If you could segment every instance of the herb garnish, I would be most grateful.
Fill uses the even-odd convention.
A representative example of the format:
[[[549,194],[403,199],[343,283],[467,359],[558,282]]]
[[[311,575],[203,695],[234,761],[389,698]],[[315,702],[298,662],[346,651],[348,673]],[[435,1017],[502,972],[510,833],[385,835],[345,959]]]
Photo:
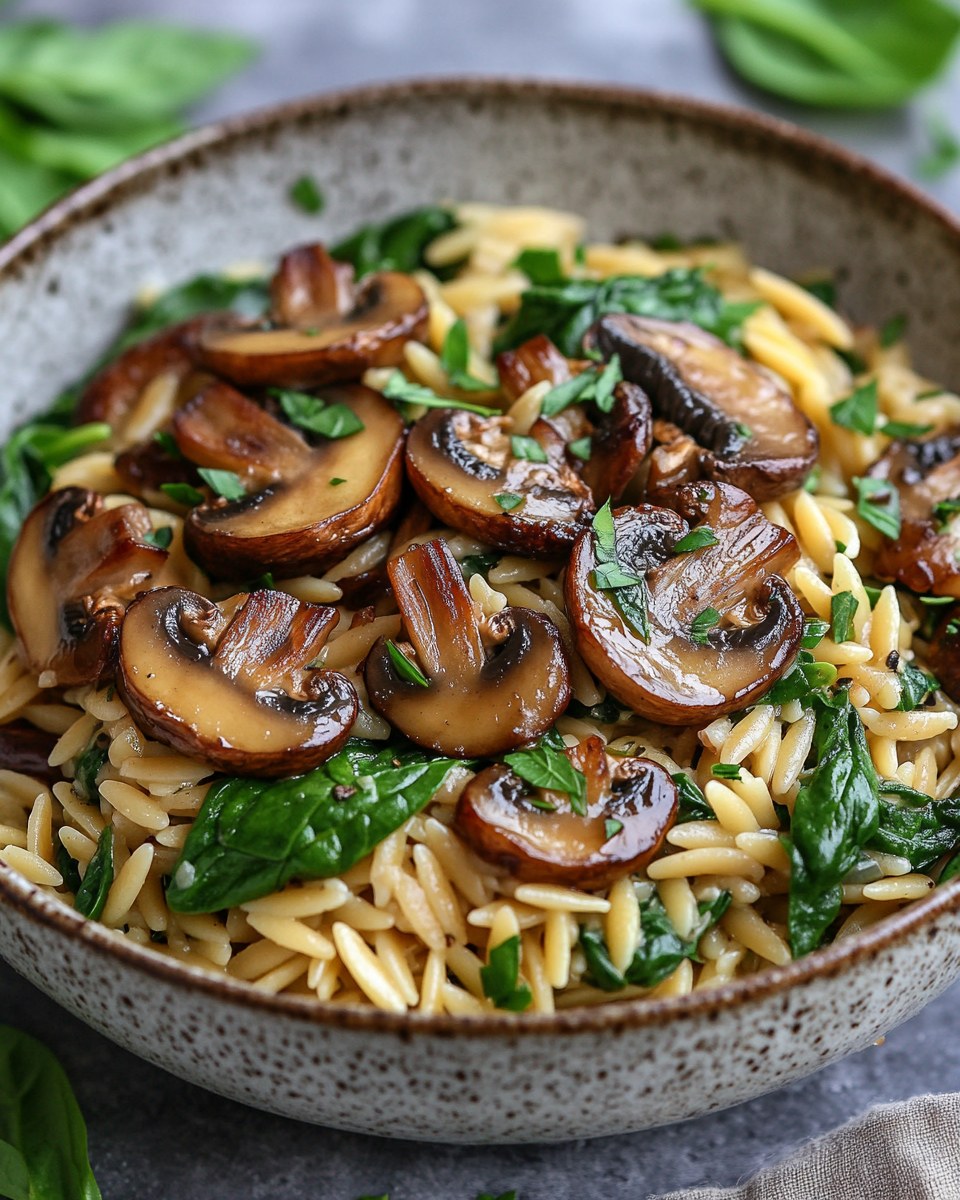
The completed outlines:
[[[143,540],[149,544],[160,549],[168,549],[172,543],[173,537],[173,528],[170,526],[161,526],[148,532],[143,535]]]
[[[203,504],[205,499],[203,493],[191,485],[184,483],[162,483],[159,488],[176,503],[188,507],[192,507]]]
[[[710,631],[718,625],[720,620],[720,613],[714,607],[708,607],[699,613],[692,622],[690,632],[690,640],[698,645],[704,646],[708,644]]]
[[[512,435],[510,439],[512,455],[518,459],[540,463],[548,462],[548,457],[542,446],[533,438],[528,436]]]
[[[702,525],[695,528],[676,542],[673,548],[673,554],[689,553],[709,546],[718,544],[719,540],[708,526]]]
[[[382,396],[399,404],[420,406],[427,408],[446,408],[461,409],[483,416],[494,416],[501,415],[500,409],[483,406],[452,398],[440,397],[430,388],[408,381],[400,370],[395,370],[382,389]]]
[[[520,506],[524,500],[524,496],[514,493],[505,492],[505,493],[494,494],[493,498],[500,508],[506,511],[512,511]]]
[[[922,670],[911,663],[901,660],[901,668],[898,676],[901,692],[900,699],[896,707],[898,711],[912,711],[921,705],[929,694],[940,686],[936,677]]]
[[[906,330],[908,319],[906,315],[902,313],[890,317],[880,328],[878,335],[878,340],[881,347],[887,349],[901,341]]]
[[[511,265],[526,274],[532,285],[539,286],[550,286],[561,284],[565,278],[559,254],[555,248],[526,248]]]
[[[808,650],[801,649],[794,667],[771,687],[758,702],[764,704],[787,704],[796,699],[806,703],[815,695],[820,693],[835,682],[838,674],[837,669],[833,664],[817,661]]]
[[[830,630],[830,623],[817,618],[806,618],[804,622],[804,633],[801,643],[802,647],[809,650],[815,648],[822,640]]]
[[[532,994],[528,985],[519,983],[520,945],[519,935],[513,935],[489,951],[489,964],[480,968],[481,985],[485,996],[493,1002],[496,1007],[515,1012],[522,1012],[532,1004]]]
[[[486,575],[492,567],[500,561],[501,554],[497,552],[487,552],[465,556],[460,565],[464,577],[467,581],[475,574]]]
[[[614,521],[609,499],[595,514],[592,524],[594,535],[594,550],[597,563],[594,573],[594,584],[601,590],[607,591],[628,627],[648,644],[651,634],[649,623],[646,582],[642,576],[624,570],[618,556],[617,540]]]
[[[82,915],[94,920],[99,920],[103,912],[114,877],[113,831],[111,825],[106,825],[98,838],[97,848],[89,862],[80,887],[75,896],[75,909]]]
[[[711,767],[711,774],[718,779],[739,781],[741,773],[741,764],[718,762]]]
[[[217,495],[229,501],[234,501],[244,498],[247,492],[240,477],[234,471],[200,467],[198,471],[199,476]]]
[[[703,792],[687,773],[681,772],[672,775],[671,778],[678,790],[678,813],[677,818],[678,824],[693,820],[716,820],[716,815],[706,799]]]
[[[573,404],[592,401],[602,413],[609,413],[613,405],[613,393],[617,383],[623,379],[619,356],[615,354],[603,367],[592,366],[554,387],[544,396],[541,407],[541,414],[546,417],[553,416]]]
[[[875,431],[878,409],[878,389],[876,380],[872,379],[854,390],[850,395],[831,405],[829,410],[832,422],[840,427],[867,435],[871,434]]]
[[[388,270],[410,273],[425,265],[424,252],[431,241],[454,228],[456,224],[454,216],[449,210],[437,207],[423,206],[380,224],[371,224],[361,228],[349,237],[331,247],[330,252],[333,258],[352,263],[359,278],[372,272]]]
[[[857,492],[857,512],[866,521],[884,535],[894,539],[900,536],[900,511],[899,494],[893,484],[888,481],[872,477],[864,477],[854,477],[853,482]]]
[[[931,112],[926,115],[925,130],[930,149],[916,164],[917,172],[921,178],[931,181],[938,179],[960,163],[960,141],[942,113]]]
[[[586,436],[568,443],[567,448],[570,453],[584,462],[589,461],[592,453],[592,440],[590,436]]]
[[[542,789],[561,792],[568,796],[571,810],[578,816],[587,816],[587,788],[585,775],[573,765],[567,755],[542,744],[536,748],[518,751],[504,756],[504,760],[519,777],[534,786]]]
[[[430,682],[415,663],[391,640],[387,638],[386,645],[389,657],[396,673],[403,680],[425,688],[430,687]]]
[[[270,388],[267,393],[278,400],[285,415],[296,426],[329,439],[339,439],[364,430],[365,425],[352,409],[341,403],[330,404],[319,398],[301,391],[279,388]]]
[[[311,215],[319,214],[325,206],[325,198],[314,177],[308,174],[303,174],[291,186],[288,193],[291,201],[304,212]]]
[[[838,643],[850,641],[853,631],[853,621],[858,609],[859,603],[855,596],[849,591],[843,591],[831,597],[831,613],[832,635],[833,640]]]
[[[469,374],[468,367],[470,349],[467,327],[464,319],[460,318],[451,325],[444,339],[440,355],[440,364],[447,375],[451,386],[460,390],[475,391],[490,391],[497,385],[487,383]]]

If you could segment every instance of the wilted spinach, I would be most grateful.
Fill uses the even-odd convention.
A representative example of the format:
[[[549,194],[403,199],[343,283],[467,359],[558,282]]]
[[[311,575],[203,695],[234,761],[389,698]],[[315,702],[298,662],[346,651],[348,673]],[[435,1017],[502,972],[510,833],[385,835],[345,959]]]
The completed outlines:
[[[954,849],[960,842],[960,795],[940,800],[932,800],[918,793],[918,801],[904,797],[899,804],[880,798],[879,825],[866,848],[905,857],[915,871],[925,872],[939,859]],[[884,792],[887,785],[881,783],[879,791]]]
[[[100,834],[97,847],[88,865],[81,884],[75,895],[75,903],[76,911],[93,920],[98,920],[103,912],[114,877],[113,831],[111,826],[107,825]]]
[[[382,223],[368,224],[330,248],[330,253],[335,259],[352,263],[358,276],[381,270],[411,272],[425,266],[423,255],[427,245],[437,237],[455,227],[457,221],[450,210],[434,206],[424,206]]]

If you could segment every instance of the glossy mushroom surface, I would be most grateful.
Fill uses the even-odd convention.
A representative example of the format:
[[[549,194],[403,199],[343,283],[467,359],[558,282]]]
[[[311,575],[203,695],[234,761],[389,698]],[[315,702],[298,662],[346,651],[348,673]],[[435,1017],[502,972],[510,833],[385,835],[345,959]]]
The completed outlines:
[[[107,509],[99,494],[73,486],[50,493],[31,511],[11,554],[7,577],[7,598],[11,619],[29,666],[44,678],[47,687],[101,682],[111,677],[115,668],[118,638],[125,607],[139,591],[154,586],[167,561],[167,552],[144,541],[152,526],[149,514],[141,504],[133,503]]]
[[[589,488],[565,457],[562,440],[549,430],[538,440],[545,462],[515,456],[511,441],[512,420],[505,416],[485,417],[456,408],[433,409],[413,425],[407,438],[406,473],[422,502],[443,522],[499,549],[547,557],[566,552],[595,509]]]
[[[359,706],[355,690],[341,674],[313,667],[338,617],[334,609],[305,603],[279,591],[258,591],[217,604],[185,589],[166,586],[143,594],[128,610],[121,632],[118,687],[138,726],[151,737],[217,769],[237,774],[268,777],[295,775],[316,766],[338,750],[347,739]]]
[[[480,772],[467,785],[458,800],[455,823],[458,831],[481,858],[509,872],[515,879],[575,886],[601,886],[646,866],[659,851],[677,811],[677,789],[665,768],[645,758],[607,756],[602,738],[592,737],[565,753],[586,779],[586,815],[574,813],[567,793],[531,787],[506,764],[495,764]]]
[[[333,261],[322,246],[316,244],[296,248],[284,257],[271,285],[272,311],[270,320],[253,323],[229,316],[211,318],[195,331],[190,343],[196,363],[239,385],[306,387],[359,379],[367,368],[399,365],[406,342],[425,335],[429,309],[423,291],[411,276],[395,272],[378,272],[355,286],[351,266]]]
[[[234,501],[216,499],[192,509],[185,523],[185,541],[190,555],[215,578],[255,578],[267,570],[286,577],[322,570],[388,522],[398,503],[402,486],[403,424],[398,412],[377,393],[360,385],[325,390],[323,399],[346,405],[363,424],[361,431],[337,439],[319,438],[312,445],[304,435],[225,384],[210,385],[175,415],[174,434],[183,456],[196,465],[235,472],[246,488],[246,496]]]
[[[27,775],[49,784],[62,780],[61,767],[49,765],[49,758],[58,740],[57,736],[35,727],[24,721],[16,720],[0,725],[0,769]]]
[[[792,534],[768,521],[748,494],[730,485],[706,482],[684,485],[665,498],[671,508],[642,505],[613,511],[618,565],[626,572],[644,580],[649,640],[624,615],[615,589],[597,586],[598,541],[596,532],[583,533],[575,545],[565,582],[566,603],[580,653],[595,675],[622,704],[655,721],[671,725],[702,723],[752,703],[789,669],[798,653],[803,632],[803,614],[796,596],[777,572],[789,570],[800,554]],[[685,553],[674,549],[695,528],[716,540]],[[710,609],[716,611],[716,622],[696,630]]]
[[[819,440],[813,426],[794,404],[789,392],[772,374],[738,354],[718,338],[689,323],[612,313],[599,319],[589,338],[606,358],[619,355],[624,376],[648,391],[656,416],[680,431],[680,439],[690,438],[697,452],[688,449],[686,480],[701,477],[737,485],[760,501],[780,496],[800,487],[816,460]],[[651,480],[661,477],[665,487],[685,481],[658,460],[659,450],[653,453]]]
[[[559,631],[546,617],[526,609],[509,608],[483,619],[469,594],[459,566],[444,542],[437,540],[417,545],[391,561],[388,570],[408,645],[396,647],[424,677],[422,682],[408,677],[412,671],[399,672],[384,638],[373,646],[365,664],[365,681],[372,705],[392,724],[417,744],[454,756],[492,756],[535,739],[551,727],[570,700],[569,670]]]
[[[874,572],[879,579],[896,581],[916,592],[960,597],[960,525],[953,510],[937,507],[954,500],[960,512],[960,428],[955,427],[924,441],[896,441],[868,471],[869,477],[888,481],[898,496],[901,519],[899,537],[884,537],[874,560]],[[870,497],[874,504],[882,503],[883,493]]]

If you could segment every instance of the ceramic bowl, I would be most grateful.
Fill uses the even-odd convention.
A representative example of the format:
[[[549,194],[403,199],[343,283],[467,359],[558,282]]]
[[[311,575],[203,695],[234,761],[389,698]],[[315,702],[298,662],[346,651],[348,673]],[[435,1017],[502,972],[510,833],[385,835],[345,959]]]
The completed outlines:
[[[908,312],[915,358],[932,378],[960,379],[960,346],[954,326],[960,303],[960,228],[944,212],[869,164],[798,130],[752,115],[661,96],[591,87],[488,81],[433,81],[325,96],[201,130],[115,170],[54,207],[0,251],[0,369],[5,399],[0,434],[42,407],[93,360],[119,326],[132,294],[147,281],[169,282],[251,257],[268,259],[296,241],[341,235],[360,223],[440,198],[548,204],[589,214],[593,236],[671,231],[682,238],[705,234],[741,239],[753,259],[788,274],[816,267],[836,268],[848,311],[864,322]],[[548,1016],[460,1019],[339,1010],[296,997],[272,997],[154,956],[56,903],[6,868],[0,868],[0,952],[17,970],[89,1024],[140,1056],[226,1096],[304,1120],[389,1136],[456,1141],[540,1141],[616,1133],[688,1117],[755,1096],[868,1044],[943,991],[960,972],[960,884],[949,885],[851,940],[711,992],[655,1002],[627,1002]],[[290,205],[287,189],[305,171],[317,177],[328,200],[322,216],[307,216]]]

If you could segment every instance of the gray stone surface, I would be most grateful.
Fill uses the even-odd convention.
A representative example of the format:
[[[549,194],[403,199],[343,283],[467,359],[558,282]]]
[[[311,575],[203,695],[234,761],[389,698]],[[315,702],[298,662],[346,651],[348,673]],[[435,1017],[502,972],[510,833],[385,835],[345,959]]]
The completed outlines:
[[[627,1137],[546,1147],[464,1148],[395,1143],[301,1125],[225,1102],[141,1062],[79,1024],[0,964],[0,1018],[42,1038],[59,1054],[78,1092],[89,1125],[91,1157],[106,1200],[348,1200],[389,1191],[392,1200],[471,1200],[479,1192],[517,1188],[522,1200],[640,1200],[654,1193],[696,1184],[727,1185],[873,1104],[926,1092],[960,1089],[960,1042],[956,1035],[960,984],[884,1042],[765,1098],[707,1118]],[[679,0],[273,0],[204,0],[140,0],[135,5],[103,0],[27,0],[18,12],[56,14],[90,22],[132,14],[244,29],[264,46],[259,62],[205,105],[200,116],[214,117],[314,91],[363,82],[427,74],[518,74],[603,81],[685,92],[708,99],[744,104],[804,123],[910,178],[922,149],[926,112],[960,112],[960,69],[907,110],[857,116],[804,112],[756,94],[731,77],[718,60],[701,19]],[[945,205],[960,212],[960,171],[928,188]]]

